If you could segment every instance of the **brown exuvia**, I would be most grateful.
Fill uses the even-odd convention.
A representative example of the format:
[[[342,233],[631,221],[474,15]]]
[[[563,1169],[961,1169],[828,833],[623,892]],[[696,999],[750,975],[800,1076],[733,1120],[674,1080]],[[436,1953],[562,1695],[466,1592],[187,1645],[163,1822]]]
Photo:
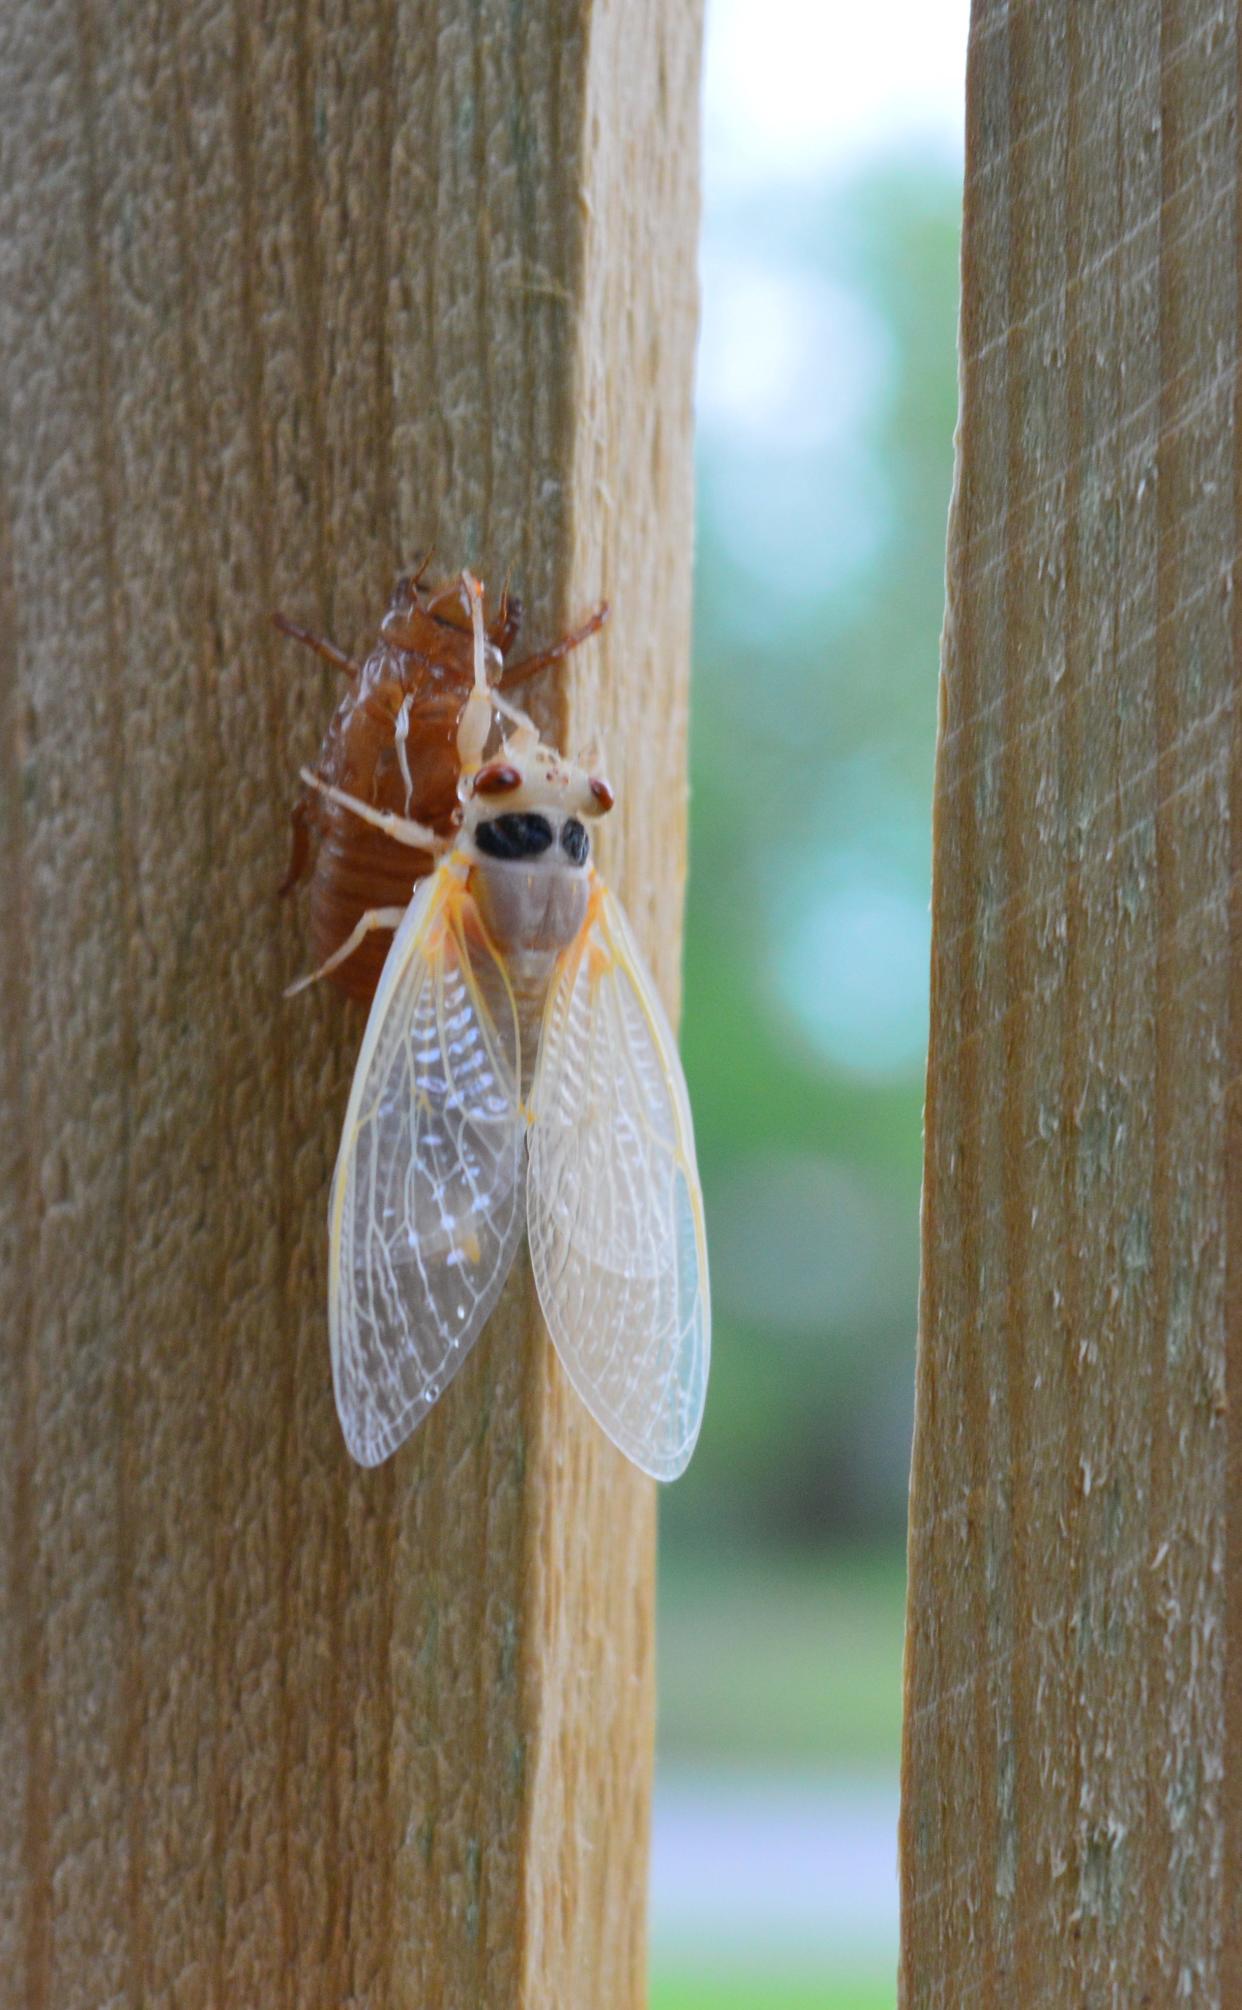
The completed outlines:
[[[379,810],[396,812],[448,837],[457,821],[459,766],[456,735],[461,710],[473,684],[471,609],[460,576],[433,589],[423,587],[424,568],[397,581],[376,645],[361,665],[282,615],[272,617],[281,631],[306,644],[346,674],[351,683],[326,731],[315,770],[323,780]],[[435,862],[315,791],[304,789],[293,809],[293,850],[282,893],[310,877],[310,943],[315,964],[325,962],[344,942],[367,909],[404,907]],[[607,603],[547,648],[509,664],[521,621],[521,603],[505,594],[485,630],[503,665],[494,683],[504,694],[563,657],[601,627],[608,614]],[[385,929],[367,936],[329,976],[347,995],[368,1002],[374,994],[392,936]]]

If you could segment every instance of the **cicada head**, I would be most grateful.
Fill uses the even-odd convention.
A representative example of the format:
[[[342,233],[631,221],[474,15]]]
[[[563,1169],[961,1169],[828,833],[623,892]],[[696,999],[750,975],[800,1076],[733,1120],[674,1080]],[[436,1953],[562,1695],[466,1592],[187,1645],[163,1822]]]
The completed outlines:
[[[533,722],[483,683],[481,616],[475,611],[476,683],[464,712],[459,742],[463,750],[460,847],[470,862],[470,887],[489,936],[504,958],[556,955],[576,940],[588,914],[591,846],[587,826],[612,806],[612,791],[602,777],[545,744]],[[495,713],[511,725],[495,755],[483,756],[485,705],[489,733]],[[472,744],[481,750],[474,763],[466,758]]]
[[[498,753],[468,779],[462,822],[472,824],[501,812],[559,812],[566,816],[597,818],[613,807],[614,795],[608,781],[545,744],[532,729],[520,728],[505,738]]]
[[[493,938],[507,952],[530,949],[560,950],[575,938],[586,914],[591,848],[588,826],[612,804],[609,785],[545,745],[532,730],[520,729],[505,740],[499,754],[475,773],[462,807],[461,845],[473,862],[472,887]]]

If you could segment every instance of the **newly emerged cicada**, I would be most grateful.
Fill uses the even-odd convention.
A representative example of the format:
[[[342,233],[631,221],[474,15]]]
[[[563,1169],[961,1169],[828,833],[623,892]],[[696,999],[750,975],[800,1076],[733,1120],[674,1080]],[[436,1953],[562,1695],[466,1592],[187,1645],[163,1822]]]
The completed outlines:
[[[563,759],[495,687],[501,655],[486,637],[481,586],[465,573],[472,625],[473,683],[456,724],[459,820],[451,836],[370,804],[305,770],[308,790],[399,843],[437,858],[407,907],[366,914],[328,964],[340,962],[371,929],[395,929],[369,1016],[351,1091],[330,1201],[329,1321],[336,1402],[349,1451],[364,1466],[384,1461],[415,1428],[457,1372],[496,1302],[526,1231],[542,1313],[569,1379],[606,1434],[641,1470],[668,1481],[686,1468],[702,1419],[709,1355],[710,1311],[704,1223],[690,1112],[675,1041],[624,914],[592,865],[590,825],[613,805],[611,789],[591,767]],[[504,736],[489,753],[498,719]]]

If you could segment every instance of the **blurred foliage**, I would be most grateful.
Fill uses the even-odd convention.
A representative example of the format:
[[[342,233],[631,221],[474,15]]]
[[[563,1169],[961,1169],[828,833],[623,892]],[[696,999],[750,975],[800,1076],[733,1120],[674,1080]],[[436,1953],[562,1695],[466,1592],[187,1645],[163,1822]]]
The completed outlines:
[[[958,179],[948,166],[922,159],[873,165],[850,184],[751,209],[743,201],[712,219],[704,274],[718,359],[701,395],[691,825],[683,1037],[705,1187],[713,1268],[715,1349],[705,1432],[689,1476],[663,1497],[663,1536],[670,1554],[815,1547],[848,1534],[899,1540],[904,1527],[914,1348],[931,793],[945,530],[956,406]]]
[[[900,1747],[905,1572],[901,1555],[895,1550],[855,1552],[838,1546],[831,1557],[671,1559],[659,1574],[660,1745],[680,1761],[715,1767],[740,1761],[781,1767],[793,1762],[802,1774],[895,1775]]]

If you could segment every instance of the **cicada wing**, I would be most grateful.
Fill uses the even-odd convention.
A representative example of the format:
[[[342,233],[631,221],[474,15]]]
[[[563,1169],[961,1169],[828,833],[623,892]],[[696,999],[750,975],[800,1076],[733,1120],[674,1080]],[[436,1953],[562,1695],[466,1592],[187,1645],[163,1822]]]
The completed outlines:
[[[533,1272],[545,1320],[572,1385],[613,1442],[641,1469],[665,1481],[685,1470],[697,1437],[704,1407],[710,1343],[710,1307],[703,1212],[687,1095],[675,1042],[643,960],[618,904],[597,882],[582,935],[565,957],[548,996],[532,1090],[527,1212]]]
[[[443,866],[420,888],[393,940],[369,1018],[354,1078],[332,1191],[330,1215],[330,1330],[336,1402],[349,1450],[362,1465],[378,1465],[406,1438],[456,1373],[499,1296],[521,1236],[526,1127],[519,1106],[520,1069],[516,1015],[505,974],[487,943],[472,899],[455,875]]]

